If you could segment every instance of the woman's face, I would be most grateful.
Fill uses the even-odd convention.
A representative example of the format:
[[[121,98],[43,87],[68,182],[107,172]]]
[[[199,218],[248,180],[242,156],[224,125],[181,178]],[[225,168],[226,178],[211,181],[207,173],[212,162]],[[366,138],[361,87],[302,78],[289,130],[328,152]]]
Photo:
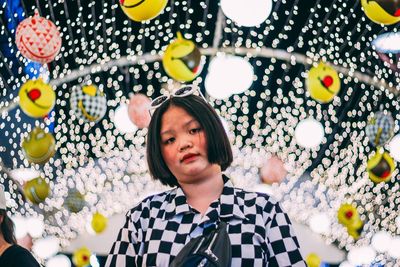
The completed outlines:
[[[210,164],[208,160],[207,149],[207,142],[205,132],[200,123],[182,108],[171,105],[163,115],[161,121],[161,130],[160,134],[161,138],[161,151],[163,158],[169,169],[176,178],[180,184],[185,183],[193,183],[201,179],[207,177],[220,166],[214,164]]]

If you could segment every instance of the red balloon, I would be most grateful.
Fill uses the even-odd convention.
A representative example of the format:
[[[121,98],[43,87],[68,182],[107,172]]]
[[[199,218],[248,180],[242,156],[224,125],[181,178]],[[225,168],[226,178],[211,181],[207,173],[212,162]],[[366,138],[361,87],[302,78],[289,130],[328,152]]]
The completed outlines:
[[[34,16],[24,19],[18,26],[16,32],[16,44],[22,55],[30,60],[44,64],[53,61],[61,49],[61,44],[62,42],[59,31],[53,22],[42,17],[36,12]]]
[[[260,175],[261,181],[267,184],[278,183],[282,182],[282,180],[286,177],[287,173],[287,171],[284,164],[280,158],[274,155],[271,158],[266,161],[260,169]]]
[[[148,127],[149,124],[151,119],[149,112],[149,107],[151,102],[149,98],[146,96],[142,94],[136,94],[131,97],[131,98],[129,102],[128,109],[128,115],[131,121],[139,128],[144,128]]]

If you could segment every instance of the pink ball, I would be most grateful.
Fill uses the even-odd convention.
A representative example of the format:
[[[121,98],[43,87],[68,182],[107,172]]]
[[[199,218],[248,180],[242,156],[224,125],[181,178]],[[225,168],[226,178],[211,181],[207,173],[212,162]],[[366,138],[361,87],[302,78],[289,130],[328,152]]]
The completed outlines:
[[[24,19],[18,26],[16,32],[16,44],[22,55],[30,60],[44,64],[53,61],[61,49],[62,39],[61,41],[60,33],[54,23],[51,21],[39,16],[39,14],[35,11],[35,16]]]
[[[278,183],[282,182],[282,180],[286,177],[287,173],[287,171],[284,165],[284,164],[280,158],[274,155],[271,158],[266,161],[260,169],[260,177],[263,182],[267,184]]]
[[[146,96],[142,94],[136,94],[131,97],[131,98],[129,102],[128,109],[128,115],[131,121],[139,128],[144,128],[148,127],[149,124],[151,119],[149,112],[149,107],[151,102],[149,98]]]

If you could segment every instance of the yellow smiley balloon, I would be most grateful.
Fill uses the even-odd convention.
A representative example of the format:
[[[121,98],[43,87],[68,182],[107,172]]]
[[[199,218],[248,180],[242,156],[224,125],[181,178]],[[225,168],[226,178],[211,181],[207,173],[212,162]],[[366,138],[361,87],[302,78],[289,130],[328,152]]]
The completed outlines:
[[[47,133],[42,129],[36,126],[28,135],[27,137],[23,139],[21,146],[22,146],[22,150],[26,158],[30,163],[43,164],[47,162],[55,153],[55,139],[51,133]]]
[[[21,86],[19,93],[20,102],[19,103],[21,109],[29,116],[35,118],[40,118],[45,116],[54,108],[56,96],[54,91],[51,86],[43,82],[40,78],[36,80],[29,80]]]
[[[335,69],[328,65],[320,62],[317,67],[312,67],[308,73],[308,76],[306,81],[306,85],[309,92],[312,98],[317,101],[323,103],[327,103],[333,100],[333,98],[337,95],[340,90],[341,83],[338,74]]]
[[[90,264],[90,260],[91,252],[88,248],[84,246],[74,251],[72,259],[73,263],[78,267],[82,267],[89,266]]]
[[[367,163],[367,169],[369,176],[370,179],[375,183],[386,182],[390,180],[395,169],[395,163],[393,159],[389,154],[388,152],[384,151],[382,152],[378,147],[378,149],[375,154],[375,155],[370,158]]]
[[[340,206],[340,207],[337,214],[338,220],[341,224],[347,227],[355,224],[359,219],[359,215],[357,210],[356,207],[351,204],[345,203]]]
[[[125,14],[131,19],[139,22],[152,19],[160,14],[167,4],[168,0],[120,0],[120,5]]]
[[[374,22],[380,24],[390,25],[396,23],[400,21],[400,1],[394,0],[361,0],[362,6],[367,17]]]
[[[177,37],[167,48],[162,59],[163,66],[167,74],[174,79],[178,81],[185,82],[190,81],[196,78],[200,73],[202,69],[203,64],[202,57],[200,51],[192,41],[183,38],[180,32],[178,32]]]
[[[32,203],[37,205],[38,204],[43,202],[49,196],[50,192],[50,187],[49,185],[44,178],[40,177],[37,177],[27,182],[24,186],[24,193],[27,199],[29,199]]]

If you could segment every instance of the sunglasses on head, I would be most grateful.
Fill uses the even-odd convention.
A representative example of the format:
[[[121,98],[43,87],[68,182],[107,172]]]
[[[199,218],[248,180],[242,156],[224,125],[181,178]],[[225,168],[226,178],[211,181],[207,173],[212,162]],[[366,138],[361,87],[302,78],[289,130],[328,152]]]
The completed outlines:
[[[156,109],[162,105],[165,102],[172,97],[184,97],[195,94],[196,93],[203,98],[203,100],[207,102],[205,98],[198,87],[196,86],[188,85],[190,86],[185,86],[180,88],[172,93],[159,96],[152,100],[152,101],[149,108],[150,115],[152,115]]]

